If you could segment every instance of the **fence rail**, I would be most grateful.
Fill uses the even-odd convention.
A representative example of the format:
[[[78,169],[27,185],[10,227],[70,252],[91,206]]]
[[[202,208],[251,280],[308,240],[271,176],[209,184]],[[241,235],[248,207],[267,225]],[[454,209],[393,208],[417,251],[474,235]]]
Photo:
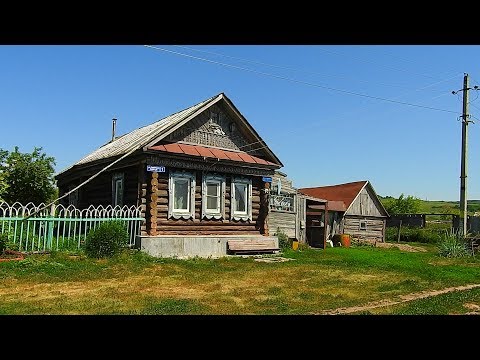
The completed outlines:
[[[11,205],[0,201],[0,234],[8,234],[9,241],[20,251],[39,251],[67,249],[79,249],[84,242],[89,230],[96,228],[101,223],[114,220],[122,221],[125,225],[129,235],[129,246],[133,246],[135,242],[135,237],[140,234],[141,223],[144,219],[141,215],[140,207],[132,206],[117,207],[107,206],[91,206],[85,209],[78,209],[73,206],[53,205],[49,208],[38,211],[43,208],[45,204],[36,205],[32,203],[24,205],[18,202]]]

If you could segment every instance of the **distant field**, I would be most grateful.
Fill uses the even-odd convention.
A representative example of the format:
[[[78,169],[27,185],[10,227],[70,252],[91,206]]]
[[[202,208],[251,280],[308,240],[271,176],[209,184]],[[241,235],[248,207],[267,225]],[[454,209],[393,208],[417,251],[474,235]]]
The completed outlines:
[[[423,200],[420,199],[421,203],[419,213],[458,213],[460,208],[459,205],[459,201],[443,201],[439,200],[435,201]],[[480,200],[468,200],[468,212],[471,216],[475,212],[480,212]]]

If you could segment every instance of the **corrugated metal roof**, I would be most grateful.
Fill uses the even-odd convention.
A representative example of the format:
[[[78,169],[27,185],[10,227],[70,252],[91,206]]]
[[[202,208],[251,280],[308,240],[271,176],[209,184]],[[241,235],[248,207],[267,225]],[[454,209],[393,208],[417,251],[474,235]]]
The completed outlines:
[[[301,188],[297,190],[302,193],[319,198],[326,199],[330,201],[343,201],[347,209],[368,181],[359,181],[355,182],[348,183],[329,186],[325,186],[308,188]]]
[[[330,200],[329,202],[328,200],[328,211],[337,211],[344,212],[347,210],[343,201],[334,201]],[[315,209],[325,209],[325,205],[323,204],[321,205],[308,205],[308,208]]]
[[[307,195],[326,199],[330,202],[331,201],[342,201],[345,205],[347,211],[360,192],[364,187],[368,185],[370,189],[377,198],[379,206],[384,212],[388,217],[388,213],[379,199],[373,187],[369,181],[360,181],[356,182],[353,182],[335,185],[307,188],[301,188],[297,190],[302,193]]]
[[[279,165],[254,156],[253,156],[245,152],[229,151],[221,149],[202,146],[177,143],[173,143],[169,144],[158,145],[147,148],[151,150],[180,154],[184,154],[193,156],[213,158],[221,160],[226,160],[258,164],[278,166]]]
[[[74,166],[88,163],[93,161],[111,157],[123,155],[130,151],[141,148],[153,140],[167,130],[177,124],[203,107],[223,96],[223,94],[219,94],[215,96],[183,110],[168,116],[152,124],[142,127],[124,135],[100,147],[71,166],[59,172],[59,174],[64,172]]]

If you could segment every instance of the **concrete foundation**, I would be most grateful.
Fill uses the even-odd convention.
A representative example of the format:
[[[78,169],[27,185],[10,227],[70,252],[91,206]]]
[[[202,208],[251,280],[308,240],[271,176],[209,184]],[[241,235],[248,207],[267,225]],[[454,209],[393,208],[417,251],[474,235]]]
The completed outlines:
[[[274,236],[248,235],[211,235],[197,236],[175,235],[169,236],[136,236],[135,247],[151,255],[157,257],[166,257],[185,258],[194,257],[215,258],[222,257],[227,255],[227,242],[230,240],[240,240],[242,239],[249,240],[253,239],[274,240],[278,249],[278,237]]]

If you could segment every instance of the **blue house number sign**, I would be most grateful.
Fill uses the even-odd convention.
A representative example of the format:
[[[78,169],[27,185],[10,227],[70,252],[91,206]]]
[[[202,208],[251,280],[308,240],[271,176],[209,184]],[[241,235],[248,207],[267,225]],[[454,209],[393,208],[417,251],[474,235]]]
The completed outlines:
[[[164,173],[166,169],[165,168],[164,166],[159,166],[147,165],[147,171],[151,172]]]

